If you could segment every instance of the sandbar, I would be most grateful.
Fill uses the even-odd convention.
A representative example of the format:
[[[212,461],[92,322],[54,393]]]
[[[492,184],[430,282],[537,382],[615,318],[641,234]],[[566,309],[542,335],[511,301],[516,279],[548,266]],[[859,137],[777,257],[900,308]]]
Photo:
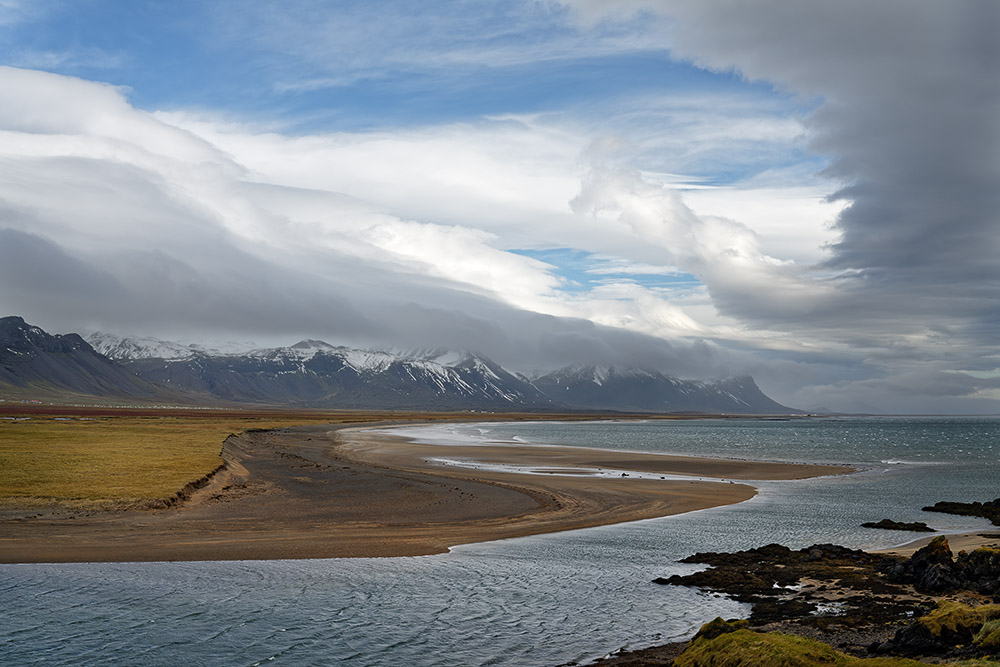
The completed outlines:
[[[474,447],[422,444],[383,432],[342,425],[316,425],[232,435],[223,446],[224,467],[184,502],[168,509],[107,512],[54,508],[5,509],[0,515],[0,563],[236,560],[414,556],[441,553],[456,545],[575,529],[659,517],[744,501],[756,495],[756,488],[739,480],[782,480],[848,473],[851,468],[684,457],[566,447],[501,444]],[[637,475],[610,477],[591,474],[594,469],[633,470]],[[442,465],[440,458],[460,459],[471,465]],[[528,474],[503,468],[514,465],[545,474]]]

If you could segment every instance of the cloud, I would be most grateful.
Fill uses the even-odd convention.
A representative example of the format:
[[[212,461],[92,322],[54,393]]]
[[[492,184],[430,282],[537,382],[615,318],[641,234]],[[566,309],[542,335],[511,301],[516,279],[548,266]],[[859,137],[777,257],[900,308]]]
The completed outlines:
[[[294,177],[272,179],[207,138],[131,107],[116,88],[50,74],[0,67],[0,82],[17,102],[0,112],[0,220],[3,308],[55,331],[96,328],[171,336],[252,337],[283,343],[305,335],[368,345],[471,347],[521,369],[583,362],[651,364],[688,375],[723,374],[734,356],[724,350],[612,329],[574,315],[573,304],[556,293],[560,282],[545,263],[495,247],[496,235],[480,229],[402,219],[360,199],[329,189],[320,176],[293,187]],[[322,148],[333,139],[263,138],[315,168],[330,157]],[[495,178],[497,204],[514,208],[523,197]],[[253,154],[250,136],[242,154]],[[454,179],[468,179],[470,175],[455,170]],[[439,169],[433,178],[449,178],[448,172]]]
[[[37,5],[42,3],[27,2],[24,0],[0,0],[0,28],[5,28],[29,20],[38,10]]]
[[[994,2],[853,2],[817,6],[774,1],[747,3],[710,3],[652,0],[629,3],[627,12],[655,12],[668,18],[673,28],[662,36],[674,55],[718,72],[734,71],[752,81],[765,81],[784,92],[815,100],[816,110],[802,118],[811,150],[826,157],[831,198],[841,206],[827,253],[796,269],[767,260],[758,241],[738,227],[715,228],[731,247],[731,256],[706,262],[704,253],[690,252],[711,229],[710,216],[691,216],[661,193],[644,197],[684,222],[680,227],[643,225],[646,233],[682,250],[706,284],[721,314],[760,329],[778,331],[828,349],[849,348],[884,380],[847,381],[840,392],[824,387],[845,401],[852,388],[872,402],[880,395],[905,395],[912,405],[929,405],[932,392],[903,392],[913,377],[930,378],[922,386],[956,387],[956,377],[943,372],[996,366],[1000,280],[998,221],[1000,194],[995,186],[1000,174],[1000,83],[992,73],[1000,62],[1000,48],[995,38],[1000,9]],[[596,2],[566,1],[589,22],[601,22],[603,10]],[[981,384],[963,374],[956,393],[973,397]],[[621,20],[621,7],[611,19]]]
[[[520,68],[548,61],[565,61],[663,49],[658,43],[635,30],[635,24],[591,26],[584,30],[562,19],[565,12],[558,4],[525,0],[486,5],[452,1],[439,3],[432,12],[405,2],[335,4],[304,0],[294,0],[277,5],[269,2],[215,2],[205,18],[213,28],[210,39],[236,42],[272,54],[265,76],[274,77],[276,86],[282,91],[305,91],[350,85],[362,79],[388,79],[403,73],[418,79],[425,76],[455,80],[480,69]]]
[[[921,411],[995,409],[1000,321],[996,230],[998,155],[997,8],[986,3],[879,2],[815,6],[773,1],[734,3],[640,0],[614,4],[568,0],[562,3],[516,2],[483,10],[462,3],[431,13],[401,3],[375,9],[303,1],[282,9],[270,3],[215,4],[199,13],[201,43],[247,65],[268,126],[255,126],[247,109],[141,111],[128,102],[126,89],[26,70],[0,69],[6,100],[0,111],[0,232],[6,241],[0,304],[56,331],[89,325],[168,337],[172,331],[273,339],[310,336],[363,344],[473,347],[519,369],[583,362],[636,363],[695,378],[751,371],[778,400],[805,407]],[[588,261],[583,270],[560,261],[556,248]],[[236,77],[228,92],[250,81]]]

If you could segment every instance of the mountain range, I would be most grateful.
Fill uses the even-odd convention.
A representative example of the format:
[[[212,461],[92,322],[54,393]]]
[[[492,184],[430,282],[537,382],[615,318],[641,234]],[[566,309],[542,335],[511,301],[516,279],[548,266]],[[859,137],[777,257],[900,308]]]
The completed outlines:
[[[63,392],[80,395],[193,403],[245,403],[313,408],[421,409],[438,410],[575,410],[666,413],[683,412],[754,414],[786,414],[797,412],[768,398],[749,376],[715,381],[680,380],[655,371],[625,367],[581,366],[560,369],[530,379],[483,356],[464,351],[433,350],[386,352],[335,346],[319,340],[304,340],[291,346],[237,352],[146,338],[128,338],[106,333],[91,334],[85,339],[76,334],[51,335],[17,317],[0,318],[0,393],[22,398],[33,390],[47,396]]]

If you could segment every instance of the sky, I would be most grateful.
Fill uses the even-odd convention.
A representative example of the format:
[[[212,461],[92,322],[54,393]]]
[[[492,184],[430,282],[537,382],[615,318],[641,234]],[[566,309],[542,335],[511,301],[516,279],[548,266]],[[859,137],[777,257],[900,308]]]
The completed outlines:
[[[428,3],[301,0],[0,0],[0,315],[19,315],[53,333],[100,330],[189,342],[237,341],[282,346],[305,338],[382,349],[445,348],[474,350],[527,375],[566,365],[632,365],[694,380],[748,374],[775,400],[801,409],[890,413],[1000,413],[1000,4],[992,0],[847,0],[831,3],[767,0],[477,0]]]

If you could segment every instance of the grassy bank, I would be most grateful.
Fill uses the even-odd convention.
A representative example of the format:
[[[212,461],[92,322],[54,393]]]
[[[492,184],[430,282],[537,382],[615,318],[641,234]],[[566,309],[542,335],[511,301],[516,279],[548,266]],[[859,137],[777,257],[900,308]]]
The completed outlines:
[[[0,419],[0,504],[22,506],[58,504],[108,506],[129,506],[169,499],[187,484],[211,473],[223,463],[221,452],[224,440],[231,434],[254,428],[278,428],[304,424],[343,421],[372,421],[385,415],[273,414],[206,413],[200,416],[189,412],[135,415],[124,412],[119,415],[93,415],[84,410],[77,414],[33,415],[29,418]]]

